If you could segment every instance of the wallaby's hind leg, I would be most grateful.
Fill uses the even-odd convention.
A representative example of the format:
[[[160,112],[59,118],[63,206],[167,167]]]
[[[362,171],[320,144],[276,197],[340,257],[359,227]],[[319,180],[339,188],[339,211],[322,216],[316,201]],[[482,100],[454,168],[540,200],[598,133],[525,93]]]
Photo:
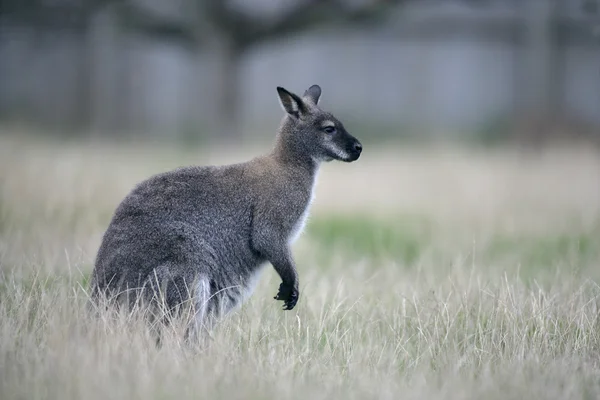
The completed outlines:
[[[186,323],[185,319],[189,317],[193,296],[192,292],[193,278],[191,274],[181,273],[186,270],[174,264],[168,264],[155,268],[152,272],[146,279],[143,286],[143,292],[142,301],[145,305],[145,312],[152,328],[153,333],[157,335],[157,345],[161,342],[164,334],[163,329],[171,329]]]
[[[183,326],[185,339],[191,344],[198,343],[209,337],[218,313],[215,312],[218,301],[211,288],[211,280],[204,274],[190,274],[191,268],[180,266],[170,265],[156,268],[152,275],[148,277],[145,286],[146,295],[144,297],[151,302],[151,316],[152,324],[159,328],[175,326]]]
[[[210,278],[203,274],[196,277],[193,286],[191,296],[192,311],[186,331],[186,340],[191,343],[206,345],[206,341],[210,338],[210,333],[214,323],[215,316],[213,312],[213,306],[215,299],[211,290]]]
[[[201,274],[195,280],[193,296],[193,302],[194,311],[193,318],[186,333],[186,337],[193,342],[205,344],[212,338],[211,334],[220,319],[240,305],[243,299],[243,292],[241,283],[220,287],[215,280],[207,275]]]

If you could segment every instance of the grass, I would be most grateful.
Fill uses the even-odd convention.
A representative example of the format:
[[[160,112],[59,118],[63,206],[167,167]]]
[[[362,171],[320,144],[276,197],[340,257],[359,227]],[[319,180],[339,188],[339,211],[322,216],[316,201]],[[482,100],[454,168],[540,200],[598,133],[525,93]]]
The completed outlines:
[[[600,155],[588,149],[560,148],[529,156],[510,149],[469,150],[445,148],[373,149],[355,164],[329,164],[321,171],[313,212],[304,235],[294,248],[300,274],[302,294],[297,308],[285,313],[273,299],[279,283],[275,272],[268,269],[249,302],[219,325],[208,348],[183,345],[176,326],[166,332],[162,347],[156,347],[151,333],[138,316],[90,316],[86,307],[88,281],[98,243],[116,204],[136,182],[155,172],[190,163],[223,163],[247,158],[247,154],[205,149],[197,153],[164,147],[75,143],[45,143],[4,137],[0,142],[0,399],[190,399],[195,398],[260,399],[266,398],[427,399],[591,399],[600,397],[600,187]]]
[[[367,257],[373,260],[392,258],[410,266],[418,259],[430,242],[430,229],[428,220],[409,216],[396,217],[391,221],[384,222],[375,220],[367,215],[355,216],[338,216],[322,217],[313,221],[307,228],[307,233],[318,245],[317,249],[327,252],[332,248],[343,248],[352,257]]]

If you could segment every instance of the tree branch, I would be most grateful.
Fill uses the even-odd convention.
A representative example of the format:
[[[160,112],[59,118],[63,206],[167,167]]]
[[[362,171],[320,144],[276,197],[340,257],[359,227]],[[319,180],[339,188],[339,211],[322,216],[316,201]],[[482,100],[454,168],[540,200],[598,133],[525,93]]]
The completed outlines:
[[[4,0],[0,8],[0,16],[12,21],[22,24],[44,29],[45,28],[59,30],[80,30],[86,28],[90,18],[101,8],[123,0],[83,0],[75,3],[67,1],[56,0],[52,2],[47,2],[40,0],[12,0],[8,1]]]
[[[119,0],[117,14],[122,24],[129,28],[133,29],[146,35],[174,41],[193,48],[197,47],[202,38],[194,27],[192,23],[188,23],[181,18],[167,17],[159,13],[139,4],[135,1]]]
[[[321,26],[325,24],[349,24],[353,23],[363,25],[378,21],[394,6],[404,2],[406,0],[373,0],[362,5],[353,7],[343,0],[308,0],[300,2],[289,10],[272,20],[259,17],[245,16],[244,24],[240,24],[243,29],[243,34],[237,39],[244,43],[244,47],[275,37],[282,37],[295,34],[306,30],[312,27]]]
[[[221,40],[225,39],[229,42],[228,45],[238,47],[238,44],[242,42],[240,38],[244,37],[252,25],[253,21],[244,13],[240,10],[231,6],[227,0],[195,0],[197,7],[198,25],[202,31],[204,37],[211,38],[218,38]]]

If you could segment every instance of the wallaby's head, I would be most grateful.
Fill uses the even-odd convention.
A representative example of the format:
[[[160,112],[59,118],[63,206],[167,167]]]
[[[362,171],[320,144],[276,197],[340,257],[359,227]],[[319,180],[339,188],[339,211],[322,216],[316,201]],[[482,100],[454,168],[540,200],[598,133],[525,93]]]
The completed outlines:
[[[287,148],[311,157],[316,161],[328,161],[335,160],[350,162],[357,160],[362,152],[362,144],[354,137],[348,133],[341,122],[330,113],[323,110],[318,105],[321,94],[321,88],[317,85],[313,85],[305,91],[302,97],[290,92],[282,87],[277,87],[280,102],[286,114],[279,133],[279,140],[283,141]]]

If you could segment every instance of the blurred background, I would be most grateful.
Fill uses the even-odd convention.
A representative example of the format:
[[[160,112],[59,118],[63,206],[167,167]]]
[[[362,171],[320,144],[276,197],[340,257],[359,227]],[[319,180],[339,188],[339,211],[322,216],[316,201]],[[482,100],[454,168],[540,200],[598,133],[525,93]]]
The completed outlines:
[[[474,139],[489,142],[515,139],[529,143],[540,143],[547,139],[600,141],[600,0],[170,0],[0,0],[0,123],[6,127],[24,127],[48,136],[92,136],[98,138],[141,137],[164,140],[222,140],[249,141],[271,138],[282,114],[274,88],[279,85],[300,93],[315,82],[323,87],[323,106],[341,118],[352,133],[372,140],[398,138]]]
[[[189,399],[198,392],[211,399],[308,398],[313,400],[337,398],[553,399],[600,398],[600,129],[600,0],[0,0],[0,399],[113,399]],[[106,317],[93,322],[86,304],[90,278],[100,243],[118,204],[139,183],[152,175],[186,165],[220,165],[247,160],[268,150],[283,114],[275,86],[301,94],[314,83],[323,87],[321,106],[336,115],[365,148],[355,163],[330,163],[321,169],[306,231],[293,248],[300,276],[301,301],[291,314],[272,299],[281,280],[273,268],[267,269],[250,301],[223,326],[206,358],[193,356],[172,339],[155,351],[150,335]]]

